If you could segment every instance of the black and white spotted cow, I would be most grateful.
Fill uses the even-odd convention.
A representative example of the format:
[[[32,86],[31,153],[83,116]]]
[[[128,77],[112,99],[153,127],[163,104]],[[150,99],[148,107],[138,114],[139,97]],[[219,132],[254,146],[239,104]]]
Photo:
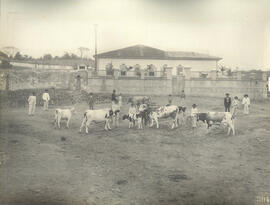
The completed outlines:
[[[175,128],[173,127],[178,127],[178,123],[177,122],[179,111],[179,107],[175,105],[166,105],[168,106],[163,106],[158,108],[157,110],[150,113],[150,117],[151,121],[150,127],[152,127],[154,125],[154,121],[156,123],[156,127],[159,128],[159,119],[171,118],[172,120],[172,124],[171,129]]]
[[[110,121],[112,117],[114,114],[113,110],[110,108],[105,108],[107,109],[90,110],[86,110],[85,114],[84,112],[84,116],[80,129],[80,133],[85,125],[86,131],[86,133],[88,133],[88,129],[92,121],[93,122],[97,123],[101,122],[105,122],[105,130],[111,130],[110,123]]]
[[[198,113],[197,116],[197,120],[200,121],[201,121],[207,124],[207,128],[209,129],[212,125],[219,125],[223,124],[227,126],[228,127],[228,131],[227,134],[229,135],[232,130],[232,134],[235,135],[234,120],[232,114],[228,112],[208,112],[206,113]]]
[[[124,115],[122,119],[124,120],[127,119],[129,120],[129,128],[133,127],[135,126],[135,122],[137,122],[138,128],[138,129],[142,129],[143,127],[143,122],[147,122],[146,121],[148,118],[148,109],[149,109],[147,105],[145,104],[141,104],[138,109],[135,113],[129,113],[126,115]]]
[[[113,122],[113,126],[117,126],[118,128],[119,124],[120,112],[120,106],[117,102],[117,104],[113,104],[112,107],[113,116],[112,117]]]

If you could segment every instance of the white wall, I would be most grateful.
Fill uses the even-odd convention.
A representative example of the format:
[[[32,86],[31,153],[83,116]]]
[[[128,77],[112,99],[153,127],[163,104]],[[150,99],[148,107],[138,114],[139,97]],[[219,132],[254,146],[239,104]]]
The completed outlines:
[[[44,69],[68,69],[72,70],[73,69],[72,66],[60,65],[56,65],[40,64],[31,63],[23,62],[10,62],[13,66],[22,67],[29,68]]]
[[[216,61],[214,60],[166,60],[146,59],[109,59],[101,58],[103,59],[98,59],[98,67],[100,70],[105,69],[105,68],[108,63],[112,63],[115,68],[119,68],[120,65],[124,63],[125,64],[129,66],[134,66],[135,64],[139,64],[142,68],[146,68],[147,65],[151,64],[155,65],[158,69],[162,67],[165,63],[166,64],[170,67],[174,67],[173,72],[174,76],[176,73],[176,67],[180,64],[185,67],[191,67],[191,71],[208,71],[215,70],[217,65]]]

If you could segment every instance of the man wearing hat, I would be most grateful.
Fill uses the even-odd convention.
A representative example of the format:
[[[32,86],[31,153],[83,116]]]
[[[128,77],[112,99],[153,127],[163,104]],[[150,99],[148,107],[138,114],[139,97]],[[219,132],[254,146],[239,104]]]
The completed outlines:
[[[244,106],[244,114],[247,114],[245,115],[249,114],[250,99],[249,98],[247,94],[245,94],[243,100],[242,98],[242,103]]]
[[[231,97],[229,97],[229,93],[226,93],[226,97],[224,98],[224,102],[225,112],[230,112],[231,102]]]
[[[112,104],[116,104],[117,102],[116,94],[116,90],[113,90],[112,97],[111,98]]]
[[[45,89],[45,91],[42,96],[42,98],[44,102],[44,110],[47,111],[48,111],[48,108],[50,97],[47,89]]]
[[[198,112],[197,105],[195,104],[193,104],[191,110],[192,124],[192,128],[196,128],[197,126],[197,116]]]
[[[92,110],[94,109],[94,104],[95,100],[93,96],[93,93],[90,93],[88,104],[89,104],[89,109]]]

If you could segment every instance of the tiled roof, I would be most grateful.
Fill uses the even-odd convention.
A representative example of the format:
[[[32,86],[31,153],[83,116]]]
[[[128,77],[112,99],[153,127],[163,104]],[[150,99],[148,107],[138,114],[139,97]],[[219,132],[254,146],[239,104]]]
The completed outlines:
[[[215,56],[211,56],[207,54],[192,52],[175,51],[171,52],[172,51],[167,51],[166,54],[169,57],[167,58],[175,59],[173,58],[178,59],[207,59],[220,60],[223,59]]]
[[[103,58],[124,59],[150,59],[171,60],[220,60],[223,59],[218,57],[207,55],[209,54],[205,54],[190,52],[173,52],[165,51],[151,47],[146,46],[142,45],[135,45],[137,46],[133,46],[115,50],[98,54],[97,57],[99,58]]]

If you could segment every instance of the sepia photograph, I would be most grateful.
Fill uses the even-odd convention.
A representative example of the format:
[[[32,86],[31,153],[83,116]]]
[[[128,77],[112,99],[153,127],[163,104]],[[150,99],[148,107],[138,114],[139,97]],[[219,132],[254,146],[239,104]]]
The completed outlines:
[[[0,205],[270,205],[270,0],[0,0]]]

